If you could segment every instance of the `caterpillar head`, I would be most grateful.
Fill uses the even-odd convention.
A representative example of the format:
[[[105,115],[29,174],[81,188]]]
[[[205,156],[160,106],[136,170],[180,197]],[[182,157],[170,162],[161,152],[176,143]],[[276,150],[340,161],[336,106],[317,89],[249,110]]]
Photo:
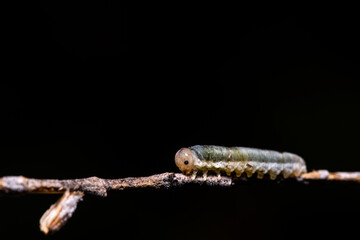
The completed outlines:
[[[178,168],[185,174],[190,174],[193,169],[194,163],[194,157],[191,150],[188,148],[182,148],[176,153],[175,158],[175,162]]]

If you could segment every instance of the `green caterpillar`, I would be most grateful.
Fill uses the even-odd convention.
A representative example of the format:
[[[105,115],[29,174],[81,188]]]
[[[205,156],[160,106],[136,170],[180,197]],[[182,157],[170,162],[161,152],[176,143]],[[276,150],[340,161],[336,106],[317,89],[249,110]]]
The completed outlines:
[[[208,171],[214,171],[220,179],[221,172],[226,172],[226,174],[230,176],[232,172],[235,172],[237,177],[240,177],[242,173],[246,173],[247,177],[251,177],[256,171],[258,178],[263,178],[264,174],[269,174],[270,178],[274,180],[280,174],[282,174],[284,178],[291,177],[297,177],[306,172],[306,165],[304,160],[298,155],[286,152],[282,153],[275,151],[241,147],[227,147],[207,145],[198,145],[188,148],[182,148],[175,154],[175,162],[178,168],[185,174],[192,174],[192,179],[195,179],[198,172],[202,170],[204,179],[206,179]]]

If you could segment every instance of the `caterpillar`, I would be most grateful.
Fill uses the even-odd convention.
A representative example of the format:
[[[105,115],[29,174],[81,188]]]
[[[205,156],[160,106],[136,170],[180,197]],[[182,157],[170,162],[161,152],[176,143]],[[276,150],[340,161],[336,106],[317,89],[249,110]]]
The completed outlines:
[[[305,161],[299,156],[295,154],[286,152],[281,153],[276,151],[268,150],[262,150],[254,148],[236,147],[227,147],[208,145],[197,145],[189,148],[182,148],[175,154],[175,163],[180,170],[185,174],[188,175],[192,173],[192,179],[196,178],[198,172],[202,170],[204,181],[207,177],[208,171],[215,171],[219,180],[221,176],[221,172],[226,172],[226,174],[230,176],[232,172],[235,172],[236,176],[239,177],[245,172],[247,177],[251,177],[256,171],[257,175],[257,178],[262,179],[265,174],[268,174],[273,181],[278,175],[282,174],[284,178],[299,176],[307,171]]]

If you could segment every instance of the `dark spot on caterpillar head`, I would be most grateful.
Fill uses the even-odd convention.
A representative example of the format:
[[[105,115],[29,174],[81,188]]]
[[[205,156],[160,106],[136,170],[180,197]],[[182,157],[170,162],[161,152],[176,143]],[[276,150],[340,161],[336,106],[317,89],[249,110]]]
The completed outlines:
[[[184,164],[187,165],[189,163],[186,159],[186,161],[184,161]]]

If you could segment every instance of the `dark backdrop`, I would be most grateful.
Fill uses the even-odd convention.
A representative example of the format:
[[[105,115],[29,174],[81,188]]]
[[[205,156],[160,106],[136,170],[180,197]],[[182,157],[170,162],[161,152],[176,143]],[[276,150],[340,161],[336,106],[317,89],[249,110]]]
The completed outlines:
[[[5,8],[3,25],[1,102],[0,175],[20,175],[39,178],[76,178],[94,176],[109,178],[150,175],[167,171],[178,171],[172,159],[179,148],[200,144],[255,147],[297,153],[305,159],[309,169],[327,169],[331,171],[360,171],[358,156],[360,105],[359,86],[359,16],[351,7],[341,8],[268,6],[166,5],[149,5],[130,10],[123,3],[102,3],[19,5]],[[99,237],[123,239],[155,238],[164,239],[214,239],[229,238],[278,239],[322,237],[355,233],[359,220],[359,187],[350,185],[279,185],[267,183],[229,189],[187,188],[177,190],[111,193],[107,199],[86,196],[71,220],[61,231],[49,238]],[[44,212],[59,196],[35,195],[18,197],[2,195],[0,199],[1,222],[0,237],[10,234],[15,238],[33,237],[38,239],[43,236],[38,229],[38,220]]]

